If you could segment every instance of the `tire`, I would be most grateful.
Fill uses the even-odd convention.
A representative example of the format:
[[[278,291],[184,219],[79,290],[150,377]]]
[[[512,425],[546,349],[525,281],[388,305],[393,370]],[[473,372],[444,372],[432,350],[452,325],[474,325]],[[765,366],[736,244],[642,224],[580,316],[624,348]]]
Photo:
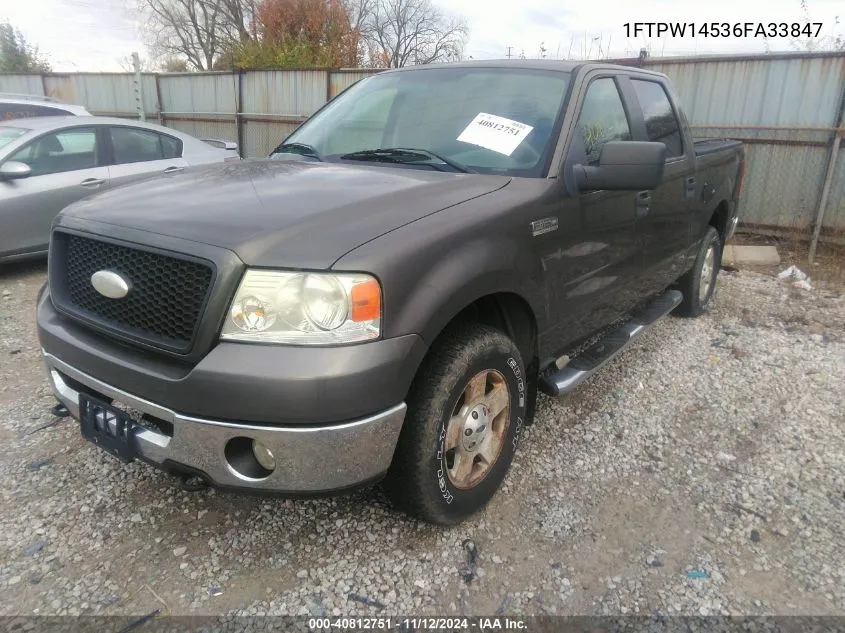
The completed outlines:
[[[676,314],[689,317],[696,317],[709,310],[712,305],[719,269],[721,264],[722,252],[721,240],[718,232],[714,227],[710,226],[701,242],[695,261],[691,269],[678,280],[677,286],[683,294],[683,300],[676,310]]]
[[[484,507],[497,491],[510,466],[524,425],[527,400],[524,363],[515,344],[497,329],[477,324],[466,324],[444,333],[421,366],[408,397],[408,410],[391,466],[384,487],[395,506],[428,522],[441,525],[454,525]],[[496,414],[506,397],[506,405]]]

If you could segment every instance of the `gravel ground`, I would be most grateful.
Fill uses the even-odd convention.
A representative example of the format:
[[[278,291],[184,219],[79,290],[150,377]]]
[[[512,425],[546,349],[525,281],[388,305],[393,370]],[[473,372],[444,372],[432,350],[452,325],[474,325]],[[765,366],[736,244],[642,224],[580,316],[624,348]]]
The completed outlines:
[[[171,478],[139,462],[125,466],[83,441],[73,421],[51,417],[52,398],[45,383],[32,318],[35,294],[44,277],[43,263],[0,269],[0,476],[3,482],[0,515],[0,614],[144,614],[158,608],[168,614],[634,614],[845,614],[845,548],[842,544],[845,494],[845,305],[841,286],[797,291],[765,274],[746,272],[722,273],[715,309],[699,320],[665,319],[572,396],[561,401],[542,400],[536,424],[528,429],[505,487],[484,512],[459,527],[443,530],[393,513],[378,489],[341,498],[299,501],[246,497],[214,492],[184,493]]]

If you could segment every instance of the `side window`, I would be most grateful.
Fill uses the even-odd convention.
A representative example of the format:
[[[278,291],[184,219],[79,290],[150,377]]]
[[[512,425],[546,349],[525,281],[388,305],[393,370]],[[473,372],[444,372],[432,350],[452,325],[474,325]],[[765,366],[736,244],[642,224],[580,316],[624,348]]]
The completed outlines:
[[[671,106],[670,101],[662,85],[658,83],[644,80],[631,80],[643,112],[648,140],[654,142],[663,142],[667,148],[667,158],[683,155],[683,147],[679,124]]]
[[[8,160],[23,162],[31,167],[32,176],[43,175],[92,168],[98,166],[98,155],[95,130],[91,128],[73,128],[44,135],[36,139],[16,152]]]
[[[631,140],[630,128],[619,93],[614,80],[608,77],[597,79],[590,83],[584,99],[578,121],[578,127],[584,142],[584,147],[588,157],[588,164],[597,165],[602,146],[609,141],[626,141]]]
[[[110,127],[109,133],[114,153],[115,164],[124,164],[160,160],[179,157],[181,150],[181,144],[177,139],[151,131],[125,127]]]
[[[159,136],[162,147],[163,157],[167,159],[177,158],[181,157],[181,141],[173,137],[161,134]]]

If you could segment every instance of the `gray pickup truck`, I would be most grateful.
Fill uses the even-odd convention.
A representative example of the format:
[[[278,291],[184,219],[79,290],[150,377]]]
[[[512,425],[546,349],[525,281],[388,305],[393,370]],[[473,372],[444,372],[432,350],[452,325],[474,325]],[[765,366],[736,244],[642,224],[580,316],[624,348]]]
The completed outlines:
[[[141,459],[177,475],[199,477],[220,488],[291,495],[338,493],[381,481],[396,505],[432,523],[454,524],[484,506],[503,482],[525,425],[532,422],[538,390],[559,397],[577,386],[648,326],[671,311],[695,317],[711,305],[723,244],[735,228],[745,158],[741,144],[731,141],[693,141],[682,109],[666,76],[633,68],[574,62],[485,62],[417,67],[378,74],[359,82],[325,106],[282,143],[268,159],[227,164],[116,189],[74,204],[58,216],[51,235],[48,282],[38,298],[37,323],[50,383],[89,440],[124,460]]]

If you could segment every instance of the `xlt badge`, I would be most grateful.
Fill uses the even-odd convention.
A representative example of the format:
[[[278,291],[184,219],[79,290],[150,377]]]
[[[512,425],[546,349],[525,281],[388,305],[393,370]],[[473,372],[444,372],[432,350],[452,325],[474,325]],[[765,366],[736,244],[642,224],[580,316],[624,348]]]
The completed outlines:
[[[558,229],[558,219],[554,216],[549,217],[536,220],[531,222],[532,237],[535,237]]]

